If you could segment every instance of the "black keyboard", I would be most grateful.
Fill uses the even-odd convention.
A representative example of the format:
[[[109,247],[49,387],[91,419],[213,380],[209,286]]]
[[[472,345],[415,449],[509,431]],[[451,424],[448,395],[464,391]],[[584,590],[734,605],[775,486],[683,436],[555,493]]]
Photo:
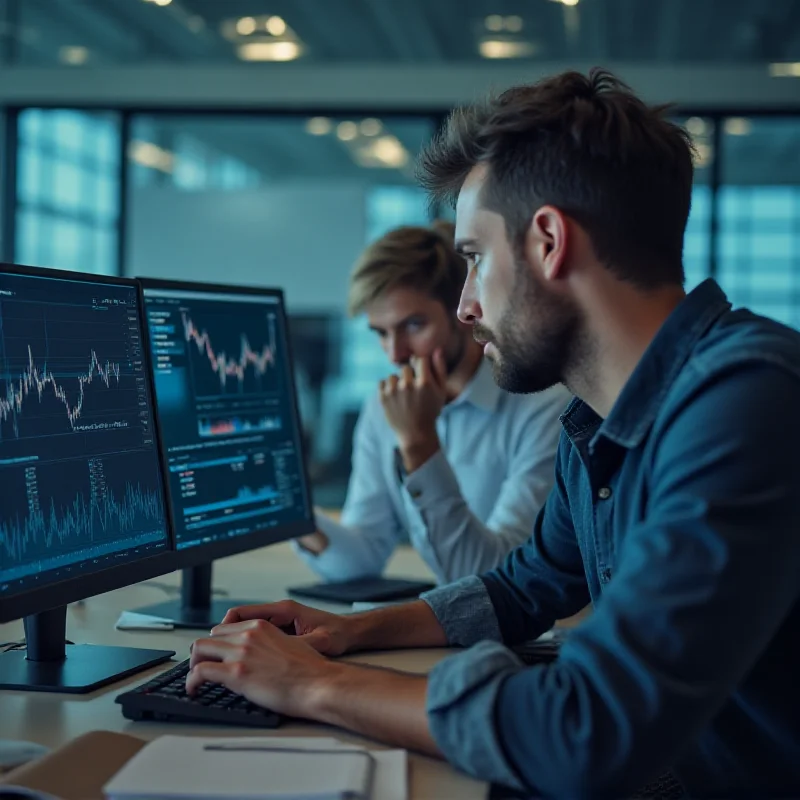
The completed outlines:
[[[122,705],[122,713],[126,719],[200,723],[217,723],[260,728],[277,728],[283,721],[282,715],[257,705],[219,684],[205,682],[192,696],[186,695],[185,680],[190,668],[190,661],[186,660],[135,689],[118,695],[115,701]]]

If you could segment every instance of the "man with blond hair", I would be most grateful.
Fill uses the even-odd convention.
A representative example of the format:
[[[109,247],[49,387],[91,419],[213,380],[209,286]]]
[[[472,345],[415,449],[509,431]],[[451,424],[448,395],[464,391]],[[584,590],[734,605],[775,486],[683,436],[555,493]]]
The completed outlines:
[[[511,395],[496,387],[489,366],[466,326],[457,319],[456,308],[468,267],[454,248],[452,224],[442,221],[429,228],[408,226],[393,230],[370,245],[356,264],[351,279],[349,301],[350,315],[366,314],[371,327],[398,373],[387,377],[364,407],[355,430],[351,478],[340,524],[317,512],[318,531],[295,542],[296,550],[310,567],[326,579],[336,581],[380,574],[399,541],[408,538],[441,583],[496,567],[510,551],[530,535],[536,517],[552,487],[559,430],[558,416],[570,399],[561,385],[535,396]]]

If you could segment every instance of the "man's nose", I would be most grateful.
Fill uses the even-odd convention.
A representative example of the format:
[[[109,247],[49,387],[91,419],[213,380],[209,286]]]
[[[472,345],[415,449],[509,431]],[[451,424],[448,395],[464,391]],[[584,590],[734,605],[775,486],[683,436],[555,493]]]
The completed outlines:
[[[401,338],[394,338],[389,341],[388,353],[390,360],[396,365],[401,365],[407,363],[410,359],[411,354],[407,345]]]
[[[471,273],[468,276],[462,291],[457,311],[458,318],[462,323],[469,324],[473,324],[481,318],[482,312],[475,290],[474,279]]]

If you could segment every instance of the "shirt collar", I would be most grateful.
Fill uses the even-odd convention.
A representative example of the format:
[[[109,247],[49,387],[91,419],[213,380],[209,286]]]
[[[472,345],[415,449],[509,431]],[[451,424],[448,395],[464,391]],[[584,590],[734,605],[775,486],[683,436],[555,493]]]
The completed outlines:
[[[491,364],[484,356],[481,361],[475,373],[462,391],[448,406],[452,408],[464,403],[468,403],[487,412],[493,412],[496,408],[502,391],[494,381]]]
[[[699,341],[707,331],[731,306],[724,293],[714,280],[708,279],[699,285],[683,299],[666,320],[645,352],[625,386],[607,418],[603,421],[592,409],[579,399],[574,399],[561,418],[566,433],[573,439],[591,427],[599,425],[598,436],[602,436],[627,449],[635,448],[641,443],[654,421],[669,389]]]

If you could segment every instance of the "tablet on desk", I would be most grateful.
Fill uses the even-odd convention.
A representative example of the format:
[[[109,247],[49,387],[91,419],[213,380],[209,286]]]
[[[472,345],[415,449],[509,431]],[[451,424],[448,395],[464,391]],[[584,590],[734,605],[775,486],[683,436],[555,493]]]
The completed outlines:
[[[422,581],[394,578],[371,577],[340,582],[320,583],[294,587],[290,587],[288,591],[291,595],[346,604],[357,602],[376,602],[418,598],[421,593],[436,587],[434,583]]]

